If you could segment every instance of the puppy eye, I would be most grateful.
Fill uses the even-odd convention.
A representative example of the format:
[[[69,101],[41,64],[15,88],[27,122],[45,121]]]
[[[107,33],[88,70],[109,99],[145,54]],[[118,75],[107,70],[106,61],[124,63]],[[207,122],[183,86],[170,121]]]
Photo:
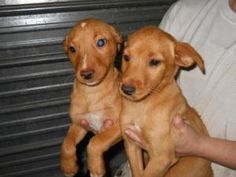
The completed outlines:
[[[97,41],[96,45],[101,48],[102,47],[106,44],[106,39],[101,39],[97,40]]]
[[[71,53],[75,53],[76,51],[76,50],[72,45],[71,47],[70,45],[69,50]]]
[[[149,65],[152,66],[158,66],[160,62],[160,61],[156,59],[152,59],[149,61]]]
[[[131,58],[127,55],[123,55],[123,58],[127,63],[130,59]]]

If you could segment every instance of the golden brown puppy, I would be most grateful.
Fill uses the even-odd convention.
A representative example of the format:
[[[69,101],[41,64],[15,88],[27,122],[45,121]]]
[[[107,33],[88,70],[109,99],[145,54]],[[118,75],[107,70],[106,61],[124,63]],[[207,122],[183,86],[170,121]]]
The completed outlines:
[[[134,177],[213,177],[210,162],[200,158],[192,157],[187,157],[178,159],[175,155],[176,133],[174,128],[171,124],[173,116],[181,115],[196,131],[204,135],[208,135],[206,128],[195,110],[189,106],[180,89],[176,82],[175,77],[180,67],[188,68],[195,63],[204,71],[204,65],[201,57],[189,44],[176,41],[172,36],[156,27],[151,26],[142,28],[129,36],[123,55],[122,68],[122,75],[120,89],[125,98],[123,101],[123,106],[121,114],[121,126],[125,141],[125,146],[132,172]],[[131,141],[124,133],[126,127],[136,131],[145,145],[142,148],[149,154],[149,160],[144,168],[141,147]]]
[[[78,170],[76,152],[76,145],[83,139],[87,132],[84,126],[92,127],[90,128],[97,134],[91,138],[87,147],[88,155],[88,169],[89,167],[91,177],[102,177],[105,172],[103,157],[103,153],[110,147],[121,139],[121,133],[119,125],[119,115],[121,107],[121,97],[118,84],[118,73],[114,66],[114,62],[119,46],[122,41],[121,36],[117,30],[112,26],[107,24],[102,21],[95,19],[87,19],[81,21],[72,28],[64,42],[64,48],[74,67],[75,77],[73,88],[71,95],[71,100],[69,113],[72,120],[72,123],[64,140],[61,153],[61,168],[66,176],[72,176],[76,174]],[[106,129],[103,126],[107,120],[112,121],[113,126]]]

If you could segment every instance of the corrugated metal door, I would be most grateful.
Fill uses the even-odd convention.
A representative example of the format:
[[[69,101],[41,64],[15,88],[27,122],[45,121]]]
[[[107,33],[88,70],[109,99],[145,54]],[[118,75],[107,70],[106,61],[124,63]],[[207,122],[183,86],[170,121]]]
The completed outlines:
[[[115,24],[122,32],[124,36],[139,27],[149,24],[158,24],[166,10],[174,0],[76,0],[2,0],[0,3],[0,177],[43,177],[64,176],[60,173],[59,164],[60,145],[69,125],[70,121],[68,114],[69,97],[71,89],[73,77],[73,73],[71,65],[67,58],[63,53],[62,42],[65,35],[68,31],[78,20],[89,17],[101,18],[107,22]]]

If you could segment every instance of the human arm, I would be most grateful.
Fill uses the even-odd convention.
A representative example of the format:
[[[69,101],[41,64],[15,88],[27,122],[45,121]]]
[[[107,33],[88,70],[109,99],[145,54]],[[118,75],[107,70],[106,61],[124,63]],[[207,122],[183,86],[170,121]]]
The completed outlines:
[[[176,154],[179,156],[190,156],[188,155],[202,157],[214,162],[230,168],[236,169],[236,141],[222,140],[224,139],[215,138],[201,135],[194,131],[191,126],[190,126],[186,123],[178,116],[174,118],[173,123],[174,127],[178,130],[178,138],[176,146]]]

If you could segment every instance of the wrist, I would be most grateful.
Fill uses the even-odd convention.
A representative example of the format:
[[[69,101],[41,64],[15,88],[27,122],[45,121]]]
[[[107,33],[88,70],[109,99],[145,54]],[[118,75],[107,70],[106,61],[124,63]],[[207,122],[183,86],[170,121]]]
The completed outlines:
[[[208,151],[208,141],[209,137],[207,136],[201,136],[203,135],[199,136],[193,144],[191,154],[189,155],[200,157],[205,157],[205,156]]]

